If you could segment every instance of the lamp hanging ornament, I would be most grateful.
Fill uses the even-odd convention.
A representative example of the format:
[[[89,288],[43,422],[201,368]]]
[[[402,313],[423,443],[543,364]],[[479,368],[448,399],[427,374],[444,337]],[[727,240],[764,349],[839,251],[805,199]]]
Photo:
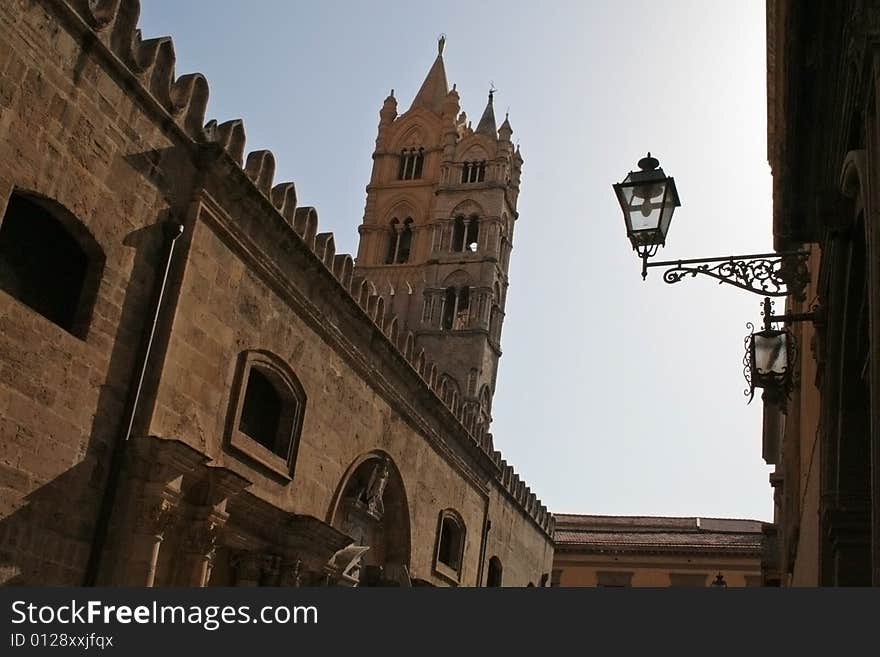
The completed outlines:
[[[787,328],[775,329],[771,327],[772,313],[772,302],[765,298],[764,306],[765,328],[755,333],[753,323],[746,324],[751,333],[745,338],[744,375],[748,385],[745,394],[752,401],[756,388],[764,389],[762,399],[767,402],[774,403],[784,410],[796,382],[794,370],[797,362],[797,343],[793,335]]]

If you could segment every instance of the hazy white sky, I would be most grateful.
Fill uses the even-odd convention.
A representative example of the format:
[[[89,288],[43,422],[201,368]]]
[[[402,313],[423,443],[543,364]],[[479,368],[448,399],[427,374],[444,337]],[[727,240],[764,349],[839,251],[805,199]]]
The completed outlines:
[[[450,83],[457,83],[463,107],[475,121],[483,110],[490,81],[495,82],[498,115],[507,110],[525,160],[493,424],[495,443],[551,511],[581,513],[726,516],[772,519],[771,491],[761,456],[761,400],[746,406],[742,363],[745,322],[759,320],[759,297],[700,278],[669,286],[654,269],[644,284],[611,189],[649,149],[676,180],[682,203],[672,224],[662,260],[771,251],[771,187],[766,155],[766,81],[764,3],[757,0],[482,2],[227,0],[141,0],[143,36],[173,35],[179,74],[202,71],[210,82],[209,118],[244,118],[249,150],[271,148],[278,163],[276,181],[295,180],[301,204],[317,206],[322,230],[334,230],[338,252],[355,252],[381,103],[392,87],[404,111],[435,58],[437,35],[446,33],[445,61]]]

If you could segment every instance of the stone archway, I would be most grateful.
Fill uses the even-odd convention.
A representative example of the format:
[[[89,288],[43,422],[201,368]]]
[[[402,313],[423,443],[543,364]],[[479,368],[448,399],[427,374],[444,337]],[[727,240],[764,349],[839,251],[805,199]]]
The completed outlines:
[[[353,539],[355,544],[370,547],[362,556],[359,577],[361,586],[408,586],[411,548],[410,521],[408,503],[400,472],[389,455],[379,450],[362,455],[353,462],[342,478],[329,517],[330,525]]]

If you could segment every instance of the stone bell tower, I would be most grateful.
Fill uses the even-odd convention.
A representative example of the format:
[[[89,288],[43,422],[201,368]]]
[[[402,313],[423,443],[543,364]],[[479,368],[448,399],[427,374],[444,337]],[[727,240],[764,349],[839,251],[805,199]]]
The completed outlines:
[[[358,251],[356,274],[371,281],[398,318],[400,331],[413,331],[417,345],[438,367],[441,397],[474,407],[486,427],[491,420],[491,405],[495,387],[513,236],[522,162],[520,151],[511,144],[512,129],[507,119],[497,128],[491,89],[485,109],[475,129],[460,107],[458,91],[449,89],[443,59],[444,38],[440,39],[436,58],[409,109],[400,114],[393,90],[382,107]]]

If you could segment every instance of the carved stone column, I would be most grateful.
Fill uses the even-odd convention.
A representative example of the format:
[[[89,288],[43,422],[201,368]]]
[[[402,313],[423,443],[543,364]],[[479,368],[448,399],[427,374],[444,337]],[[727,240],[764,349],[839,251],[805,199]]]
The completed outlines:
[[[203,476],[187,490],[186,498],[190,510],[186,517],[182,528],[181,545],[175,576],[175,584],[179,586],[202,587],[207,585],[219,536],[230,516],[226,511],[226,505],[229,498],[238,494],[251,482],[228,469],[221,467],[205,467]]]
[[[155,580],[157,562],[160,548],[166,530],[173,519],[178,502],[178,492],[167,490],[158,492],[145,490],[137,502],[133,522],[133,531],[128,540],[124,567],[122,571],[122,584],[126,586],[153,587]]]
[[[198,510],[187,524],[182,539],[180,560],[175,583],[180,586],[199,587],[204,587],[207,583],[219,534],[228,519],[228,513],[212,508]]]
[[[109,581],[127,586],[150,587],[155,584],[160,549],[182,498],[181,489],[184,476],[204,462],[206,457],[179,441],[144,436],[135,438],[130,448],[130,460],[127,465],[129,472],[125,494],[127,501],[119,517],[115,531],[119,546],[115,548],[115,576]]]

